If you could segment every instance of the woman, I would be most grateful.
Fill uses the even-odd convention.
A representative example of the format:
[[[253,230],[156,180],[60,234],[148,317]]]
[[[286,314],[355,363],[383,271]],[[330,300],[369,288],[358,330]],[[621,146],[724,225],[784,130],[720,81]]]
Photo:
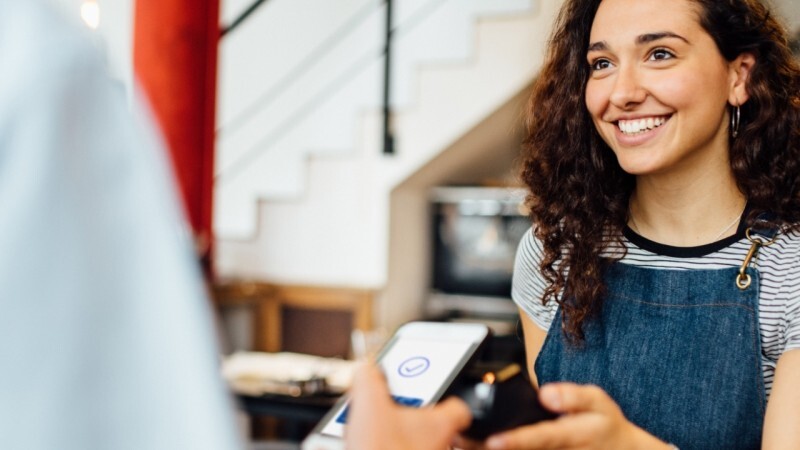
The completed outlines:
[[[512,296],[520,307],[528,361],[541,388],[540,399],[562,417],[490,437],[484,445],[491,449],[599,448],[610,449],[703,449],[800,448],[800,244],[800,72],[788,48],[785,32],[758,0],[567,0],[558,18],[545,65],[531,97],[524,178],[528,185],[533,229],[520,244]],[[465,426],[463,413],[453,404],[439,415],[445,435]],[[385,407],[407,429],[422,416],[404,415]],[[387,448],[421,447],[400,438]],[[353,405],[367,414],[365,395]],[[477,447],[461,441],[459,447]]]
[[[800,72],[789,51],[784,30],[758,0],[575,0],[566,2],[557,22],[545,67],[532,95],[524,177],[529,187],[534,230],[520,245],[513,295],[521,310],[528,358],[540,385],[564,380],[582,385],[554,384],[546,393],[556,393],[557,410],[568,413],[555,422],[523,428],[489,439],[489,448],[776,448],[800,448],[800,277]]]

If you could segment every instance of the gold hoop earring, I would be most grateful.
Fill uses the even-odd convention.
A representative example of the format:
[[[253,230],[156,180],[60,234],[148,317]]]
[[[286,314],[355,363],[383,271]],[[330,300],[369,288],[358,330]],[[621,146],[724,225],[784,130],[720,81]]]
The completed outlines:
[[[731,116],[731,129],[732,137],[735,138],[738,136],[740,124],[741,115],[740,106],[736,105],[737,106],[732,107]]]

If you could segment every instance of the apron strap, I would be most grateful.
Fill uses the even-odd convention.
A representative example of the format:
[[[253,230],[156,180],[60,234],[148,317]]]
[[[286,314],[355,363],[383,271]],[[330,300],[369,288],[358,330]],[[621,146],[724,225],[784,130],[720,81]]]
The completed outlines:
[[[752,280],[749,274],[746,273],[747,268],[750,264],[753,258],[757,256],[759,249],[763,246],[767,246],[772,245],[778,232],[778,228],[771,225],[772,220],[776,217],[773,213],[765,212],[758,216],[754,225],[746,230],[746,236],[752,243],[751,247],[747,255],[743,261],[735,280],[736,286],[741,290],[747,289],[751,284]],[[758,225],[760,221],[762,226]]]
[[[747,239],[753,240],[750,236],[756,234],[764,237],[768,241],[774,241],[774,239],[779,230],[777,227],[771,224],[777,217],[773,212],[765,212],[760,214],[756,219],[754,225],[747,230],[749,234]],[[768,245],[765,240],[764,245]]]

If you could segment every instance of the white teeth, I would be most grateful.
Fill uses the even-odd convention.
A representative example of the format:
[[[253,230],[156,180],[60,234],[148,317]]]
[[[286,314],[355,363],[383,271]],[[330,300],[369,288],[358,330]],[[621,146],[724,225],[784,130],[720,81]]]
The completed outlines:
[[[618,126],[623,133],[631,135],[636,134],[657,128],[665,123],[667,119],[663,117],[651,117],[647,118],[632,120],[622,120],[618,121]]]

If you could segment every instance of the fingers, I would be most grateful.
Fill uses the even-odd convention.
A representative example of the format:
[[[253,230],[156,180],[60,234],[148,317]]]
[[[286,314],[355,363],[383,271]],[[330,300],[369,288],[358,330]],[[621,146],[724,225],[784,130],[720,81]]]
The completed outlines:
[[[450,397],[443,402],[435,406],[432,411],[432,416],[441,421],[445,427],[453,433],[466,429],[470,424],[472,420],[472,416],[469,408],[463,400],[455,397]]]
[[[365,363],[356,369],[350,391],[350,403],[347,421],[348,425],[345,429],[346,448],[356,450],[379,448],[384,437],[388,431],[383,429],[391,421],[393,410],[387,387],[381,372],[371,364]]]
[[[556,449],[579,447],[587,443],[587,436],[591,436],[591,433],[583,433],[593,427],[582,418],[566,416],[555,420],[542,422],[529,426],[522,427],[492,436],[486,441],[485,446],[487,450]]]
[[[391,426],[396,436],[390,438],[393,443],[403,442],[403,445],[396,445],[391,447],[385,442],[380,446],[373,448],[395,448],[404,450],[411,449],[424,449],[438,450],[446,448],[458,431],[468,425],[471,419],[468,408],[459,401],[453,401],[431,408],[426,407],[421,409],[398,406],[394,406],[393,422]]]
[[[376,365],[366,363],[358,367],[354,375],[351,391],[351,399],[354,409],[360,409],[359,404],[369,404],[372,409],[380,408],[385,409],[387,404],[394,407],[384,375]],[[424,411],[430,418],[441,426],[454,431],[459,431],[468,427],[472,419],[469,407],[461,400],[455,397],[451,397],[429,410]]]
[[[618,407],[614,401],[599,387],[592,385],[579,385],[571,383],[550,383],[542,387],[539,394],[539,398],[543,405],[554,412],[563,413],[589,412],[614,413],[618,412]]]
[[[461,450],[485,450],[486,448],[483,442],[474,441],[466,438],[464,436],[456,435],[451,441],[451,447]]]
[[[390,403],[390,394],[383,374],[378,367],[370,363],[364,363],[359,365],[354,374],[352,385],[350,391],[353,404],[363,403],[384,404]]]
[[[371,364],[364,364],[356,370],[350,394],[351,398],[350,409],[345,436],[348,449],[436,449],[445,447],[459,430],[466,428],[471,423],[471,414],[467,405],[459,399],[451,398],[432,408],[417,409],[398,406],[392,401],[386,381],[380,369]]]
[[[594,442],[605,442],[609,437],[617,435],[629,428],[627,422],[618,406],[609,395],[600,388],[592,385],[579,385],[571,383],[552,383],[542,387],[540,391],[540,400],[544,406],[555,412],[566,413],[557,419],[515,429],[489,438],[486,443],[486,448],[492,450],[581,448]]]

